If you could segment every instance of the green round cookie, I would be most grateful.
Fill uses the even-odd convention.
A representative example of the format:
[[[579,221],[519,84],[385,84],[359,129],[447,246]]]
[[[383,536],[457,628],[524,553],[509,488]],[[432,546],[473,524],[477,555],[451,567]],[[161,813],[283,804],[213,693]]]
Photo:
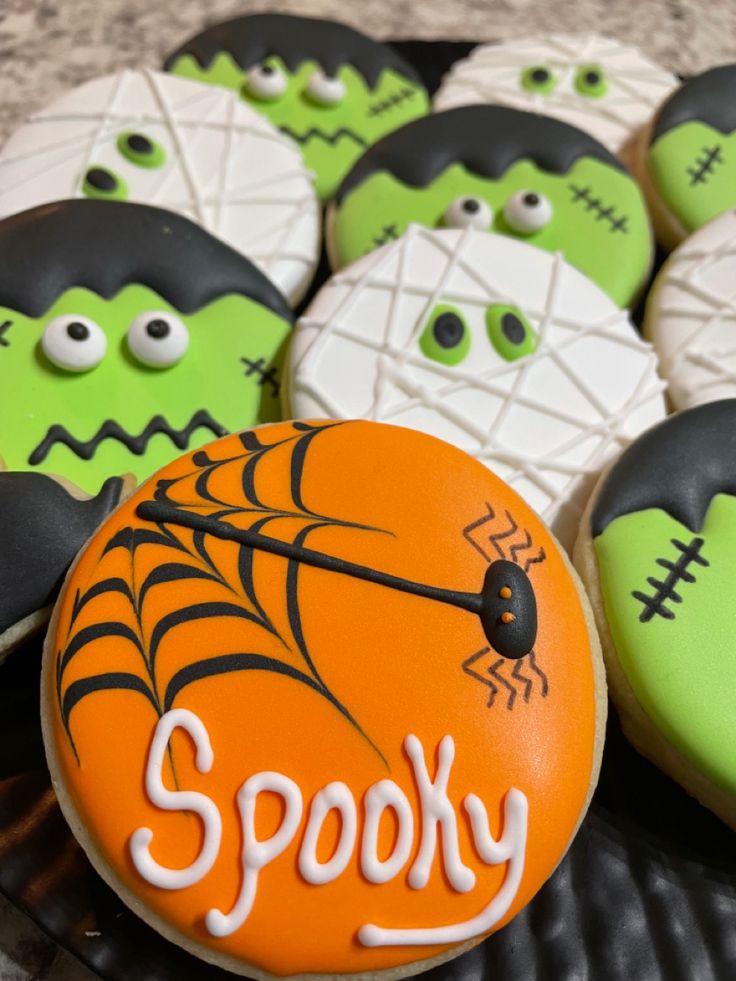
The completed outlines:
[[[638,745],[726,820],[735,821],[733,801],[736,790],[736,715],[734,711],[736,579],[733,574],[733,556],[736,543],[736,400],[722,400],[677,413],[644,434],[624,452],[602,483],[591,512],[589,528],[597,570],[591,595],[599,591],[615,662],[611,665],[612,691]],[[581,570],[590,588],[591,577]]]
[[[622,308],[631,304],[645,284],[653,258],[652,234],[643,198],[635,181],[610,152],[587,134],[557,120],[501,106],[471,105],[425,116],[395,131],[366,152],[343,182],[332,205],[328,225],[328,246],[333,267],[340,268],[404,232],[411,222],[430,227],[470,227],[515,236],[550,252],[558,252],[595,282]]]
[[[646,161],[648,176],[667,211],[681,227],[683,237],[730,208],[736,207],[736,64],[713,68],[687,81],[663,104],[654,121]]]
[[[249,261],[185,218],[153,207],[106,201],[73,200],[25,211],[0,223],[0,388],[3,393],[3,427],[0,436],[0,455],[9,469],[60,474],[94,494],[108,476],[129,471],[142,480],[183,451],[231,431],[279,418],[279,381],[283,347],[290,330],[290,312],[281,294]]]
[[[331,198],[340,182],[365,149],[399,126],[429,112],[429,97],[414,69],[395,50],[345,25],[332,21],[282,14],[254,14],[215,25],[186,42],[165,61],[166,70],[185,77],[233,89],[300,145],[307,166],[315,173],[317,193],[324,200]]]

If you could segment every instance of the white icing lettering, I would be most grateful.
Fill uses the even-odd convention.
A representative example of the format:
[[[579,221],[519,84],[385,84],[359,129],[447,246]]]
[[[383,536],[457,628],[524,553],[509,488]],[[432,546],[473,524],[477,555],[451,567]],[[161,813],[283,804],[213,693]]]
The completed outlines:
[[[335,782],[328,785],[316,794],[311,805],[310,814],[299,855],[299,869],[303,878],[310,884],[319,885],[332,881],[344,871],[353,853],[357,834],[357,815],[355,801],[349,788],[343,782]],[[341,829],[338,844],[330,860],[324,863],[318,861],[316,851],[320,833],[327,815],[333,809],[339,811],[341,820]]]
[[[129,841],[130,854],[136,870],[149,883],[159,888],[170,890],[182,889],[196,884],[211,870],[219,852],[222,833],[221,816],[215,803],[204,794],[192,791],[170,791],[162,782],[162,768],[169,741],[174,730],[181,727],[191,736],[196,748],[195,764],[199,773],[209,773],[213,764],[214,756],[207,730],[198,716],[186,709],[175,709],[167,713],[159,720],[153,737],[145,774],[145,788],[149,800],[162,810],[195,812],[201,819],[204,827],[204,837],[199,856],[190,866],[180,869],[172,869],[161,865],[152,857],[149,847],[154,835],[150,828],[142,827],[133,832]]]
[[[361,849],[361,869],[367,881],[377,884],[388,882],[398,874],[409,859],[412,848],[414,832],[414,822],[413,813],[408,798],[395,782],[385,779],[373,785],[367,791],[364,802],[365,812],[365,821]],[[398,824],[398,833],[392,854],[383,861],[378,858],[378,836],[381,818],[385,810],[390,807],[394,810]]]

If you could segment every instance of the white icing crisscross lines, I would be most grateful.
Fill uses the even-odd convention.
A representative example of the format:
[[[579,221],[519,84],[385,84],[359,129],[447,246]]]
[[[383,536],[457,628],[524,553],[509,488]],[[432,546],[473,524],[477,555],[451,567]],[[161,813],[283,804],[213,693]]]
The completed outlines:
[[[676,86],[677,82],[674,76],[649,60],[635,48],[598,34],[579,34],[508,40],[479,46],[465,59],[457,63],[446,76],[434,100],[435,108],[441,110],[479,102],[497,103],[553,116],[590,133],[615,153],[619,152],[635,131],[648,122],[655,110]],[[595,64],[604,71],[607,92],[599,98],[588,97],[577,91],[575,84],[578,68]],[[524,69],[543,65],[552,71],[557,81],[553,91],[546,93],[525,90],[520,83]]]
[[[296,146],[263,117],[230,91],[157,72],[127,71],[90,81],[30,118],[11,138],[0,153],[0,213],[2,217],[50,201],[81,196],[85,175],[91,167],[107,171],[127,187],[127,200],[159,206],[188,216],[256,262],[295,303],[308,287],[318,261],[320,240],[320,211],[312,179]],[[140,133],[160,146],[166,158],[160,167],[144,167],[129,160],[116,145],[122,133]]]
[[[623,311],[561,258],[508,238],[475,231],[435,231],[412,225],[405,237],[374,252],[332,278],[299,323],[293,343],[289,376],[292,413],[297,416],[358,417],[382,420],[432,433],[477,456],[509,482],[552,526],[564,543],[571,545],[592,482],[606,462],[642,430],[665,416],[662,388],[651,347],[640,339]],[[458,309],[472,334],[468,357],[453,367],[428,358],[419,347],[419,338],[438,303]],[[486,312],[493,303],[516,306],[535,328],[539,339],[535,353],[508,363],[493,349],[486,327]]]
[[[729,211],[715,219],[688,239],[672,254],[655,284],[647,312],[647,327],[661,360],[663,372],[668,381],[671,399],[676,408],[683,409],[711,400],[736,396],[736,213]]]

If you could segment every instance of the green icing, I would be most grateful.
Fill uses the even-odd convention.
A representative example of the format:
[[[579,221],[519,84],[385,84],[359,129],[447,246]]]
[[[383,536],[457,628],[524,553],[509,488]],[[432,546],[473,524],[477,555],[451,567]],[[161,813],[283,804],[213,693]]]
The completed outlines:
[[[123,201],[127,200],[129,193],[127,184],[123,178],[108,168],[104,168],[90,167],[83,178],[82,187],[82,192],[87,198]],[[95,186],[89,179],[89,173],[93,170],[105,171],[114,181],[114,186],[109,190]]]
[[[63,425],[74,439],[89,441],[107,419],[116,421],[130,436],[138,436],[156,416],[162,415],[175,431],[186,427],[195,413],[204,409],[224,430],[235,431],[280,418],[277,386],[289,324],[269,310],[244,297],[232,294],[221,297],[192,314],[181,314],[149,288],[130,284],[109,301],[84,288],[74,287],[63,294],[45,314],[36,320],[0,306],[0,323],[11,322],[3,335],[6,345],[0,347],[0,388],[3,392],[3,425],[0,437],[0,455],[8,468],[61,474],[92,494],[108,476],[131,471],[140,481],[181,453],[168,434],[153,434],[141,456],[134,453],[117,440],[108,438],[98,445],[90,461],[81,458],[66,445],[56,443],[42,462],[33,467],[28,460],[53,425]],[[45,327],[55,316],[74,314],[92,319],[105,331],[108,341],[107,352],[100,365],[82,375],[55,368],[42,353],[40,341]],[[144,367],[131,355],[126,342],[127,329],[137,315],[153,311],[175,313],[189,330],[189,349],[180,363],[163,370]],[[192,449],[216,438],[209,428],[199,427],[187,443]],[[276,370],[273,382],[268,372],[273,366]]]
[[[117,139],[116,144],[118,150],[125,158],[135,165],[149,169],[157,169],[164,165],[166,158],[166,153],[162,146],[150,137],[144,136],[150,147],[150,152],[141,152],[136,148],[135,141],[139,135],[134,131],[128,131],[120,134]]]
[[[648,164],[649,173],[658,191],[668,208],[688,231],[694,231],[721,213],[736,206],[736,132],[725,134],[700,121],[694,120],[680,125],[664,133],[649,149]]]
[[[240,68],[229,53],[219,52],[207,68],[202,67],[192,55],[182,55],[171,68],[174,74],[203,82],[221,85],[238,91],[242,97],[298,142],[306,164],[315,174],[317,191],[321,199],[326,200],[332,197],[343,178],[366,149],[391,131],[429,112],[428,93],[420,86],[391,69],[383,70],[375,89],[371,89],[359,71],[349,65],[342,65],[337,74],[346,87],[345,97],[339,104],[330,106],[316,104],[307,94],[307,82],[319,66],[316,62],[303,62],[293,74],[278,57],[269,58],[268,63],[280,69],[289,81],[286,90],[278,99],[266,100],[249,94],[247,83],[247,72]]]
[[[733,690],[736,673],[736,578],[733,574],[733,558],[736,541],[736,498],[721,494],[712,499],[702,530],[695,534],[659,508],[617,517],[594,542],[606,615],[622,668],[640,705],[672,745],[700,771],[729,794],[736,793],[736,715]],[[637,593],[653,598],[658,590],[648,580],[665,581],[669,570],[658,563],[660,559],[676,564],[683,554],[672,540],[688,546],[696,539],[703,539],[699,552],[708,566],[692,561],[685,568],[695,581],[680,580],[674,588],[681,601],[667,600],[662,603],[672,618],[656,614],[642,622],[647,606],[632,594]]]
[[[385,242],[402,234],[412,221],[435,229],[443,226],[443,217],[450,203],[459,197],[474,196],[487,202],[495,217],[490,230],[518,237],[551,252],[560,251],[569,262],[590,277],[622,307],[629,306],[645,282],[652,259],[652,238],[644,200],[634,180],[626,173],[588,157],[579,158],[565,175],[545,172],[529,160],[518,160],[497,181],[471,173],[461,163],[452,164],[425,188],[405,184],[386,171],[374,173],[353,190],[334,211],[331,233],[332,252],[339,267],[346,265]],[[546,196],[553,206],[552,220],[538,232],[520,234],[511,229],[502,216],[504,205],[512,195],[521,190],[535,191]]]
[[[599,65],[595,64],[581,65],[576,73],[575,82],[575,88],[582,95],[588,98],[595,99],[602,98],[607,94],[608,88],[607,80],[603,68]]]
[[[552,71],[548,66],[542,65],[533,65],[523,70],[521,75],[520,82],[521,86],[525,91],[547,95],[551,94],[557,86],[557,79]]]
[[[487,308],[485,316],[486,324],[490,340],[498,354],[507,361],[511,362],[533,353],[537,346],[538,339],[535,331],[523,313],[519,308],[503,304],[495,304]]]
[[[438,362],[451,366],[459,364],[468,354],[471,342],[471,333],[460,310],[454,306],[446,304],[439,304],[432,310],[419,341],[420,350],[428,357]]]

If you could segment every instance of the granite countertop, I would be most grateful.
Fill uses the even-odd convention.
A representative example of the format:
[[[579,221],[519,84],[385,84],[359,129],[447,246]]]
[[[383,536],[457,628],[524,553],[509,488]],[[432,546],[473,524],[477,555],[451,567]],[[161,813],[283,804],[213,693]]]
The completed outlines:
[[[0,0],[0,138],[4,138],[25,116],[65,90],[93,76],[125,66],[158,65],[167,52],[207,23],[252,10],[282,10],[343,19],[378,37],[489,39],[550,31],[601,31],[638,45],[665,66],[684,75],[733,59],[736,33],[736,4],[729,0],[645,0],[583,0],[553,4],[545,0],[354,0],[262,0],[256,3],[221,0],[55,0]],[[56,947],[22,914],[0,898],[0,981],[93,981],[94,975]]]

